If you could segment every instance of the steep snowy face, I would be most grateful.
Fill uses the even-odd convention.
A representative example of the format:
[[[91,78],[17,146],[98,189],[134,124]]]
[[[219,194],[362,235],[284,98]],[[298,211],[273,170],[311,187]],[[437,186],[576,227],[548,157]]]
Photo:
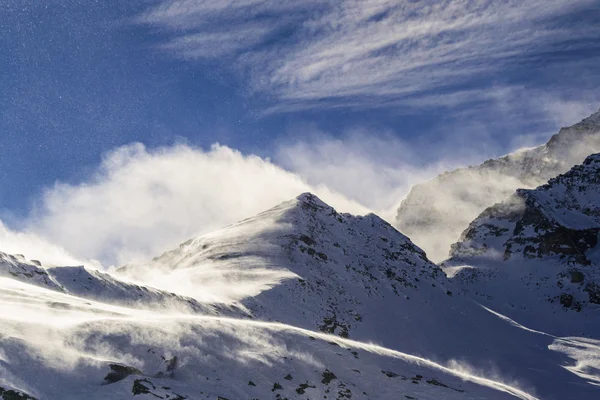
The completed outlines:
[[[468,269],[462,271],[453,279],[464,282],[493,279],[510,269],[502,266],[519,264],[518,272],[531,275],[526,281],[546,296],[547,301],[560,303],[564,306],[579,311],[587,304],[600,304],[600,280],[598,242],[600,230],[600,154],[594,154],[566,173],[533,190],[520,189],[508,199],[487,209],[471,223],[458,242],[452,246],[451,257],[447,265],[461,265],[497,266],[496,268]]]
[[[372,336],[370,323],[380,323],[390,309],[397,308],[393,315],[405,308],[410,308],[410,299],[428,301],[432,297],[444,299],[448,297],[444,286],[447,281],[441,270],[427,259],[424,252],[382,219],[372,214],[365,217],[340,214],[310,194],[303,194],[291,203],[283,205],[278,223],[286,227],[277,237],[271,236],[268,240],[272,243],[277,242],[286,267],[297,276],[274,288],[244,302],[257,315],[346,337],[356,335],[384,340],[383,335]]]
[[[600,111],[569,128],[563,128],[544,145],[531,149],[517,152],[497,159],[489,160],[477,166],[459,169],[445,173],[428,182],[414,186],[399,207],[396,222],[398,229],[407,235],[426,251],[429,257],[435,261],[441,261],[447,257],[451,244],[457,241],[472,220],[488,207],[507,198],[518,188],[534,188],[546,182],[551,178],[567,171],[574,165],[581,163],[590,154],[600,151]]]
[[[215,233],[189,241],[153,260],[149,268],[129,267],[120,272],[143,278],[146,271],[172,272],[195,285],[191,291],[213,286],[224,291],[235,282],[256,282],[247,288],[247,292],[229,293],[229,300],[239,301],[258,318],[285,322],[347,337],[367,320],[379,317],[379,312],[371,307],[385,301],[391,304],[406,302],[412,297],[430,296],[449,297],[443,287],[447,280],[442,271],[427,259],[425,253],[385,221],[375,215],[357,216],[339,213],[313,195],[307,193],[265,212]],[[159,274],[159,280],[166,280]]]

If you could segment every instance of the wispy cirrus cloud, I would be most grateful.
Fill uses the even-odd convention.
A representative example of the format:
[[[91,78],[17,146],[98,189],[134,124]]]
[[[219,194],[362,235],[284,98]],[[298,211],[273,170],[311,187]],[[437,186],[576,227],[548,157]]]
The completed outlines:
[[[166,0],[137,17],[137,22],[164,29],[166,41],[163,47],[186,59],[235,60],[234,68],[249,77],[249,84],[252,89],[274,95],[282,101],[272,111],[288,111],[314,107],[365,106],[373,107],[399,105],[419,107],[436,104],[436,95],[442,93],[446,104],[455,105],[478,102],[492,86],[509,85],[498,81],[507,70],[518,68],[519,64],[542,58],[544,53],[583,50],[590,46],[586,40],[600,37],[600,26],[583,23],[561,23],[561,18],[587,8],[600,12],[597,2],[590,0],[576,0],[568,2],[560,0],[510,0],[501,2],[490,0],[399,1],[379,0],[308,1],[298,2],[263,0],[194,1],[184,0]]]

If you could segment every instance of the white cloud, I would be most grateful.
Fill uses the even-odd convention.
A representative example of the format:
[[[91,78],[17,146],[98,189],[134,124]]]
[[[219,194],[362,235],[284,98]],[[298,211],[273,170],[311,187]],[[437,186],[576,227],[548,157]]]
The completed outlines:
[[[447,160],[433,163],[416,152],[414,147],[389,134],[376,135],[365,130],[354,130],[336,138],[315,129],[310,139],[301,141],[280,143],[276,153],[275,160],[279,165],[300,175],[311,185],[322,185],[343,194],[351,199],[367,206],[389,221],[393,221],[396,213],[396,209],[413,184],[432,178],[451,165],[457,165]]]
[[[215,1],[165,0],[137,18],[136,22],[165,29],[171,36],[166,45],[178,55],[186,57],[196,54],[203,58],[212,55],[217,59],[226,56],[227,65],[250,74],[250,87],[277,95],[281,100],[272,111],[294,110],[313,106],[328,107],[358,103],[362,106],[373,107],[389,105],[390,101],[401,99],[404,105],[419,106],[431,99],[437,105],[431,91],[450,93],[444,101],[455,105],[476,100],[467,96],[451,96],[455,92],[464,93],[464,89],[455,88],[478,79],[487,82],[493,81],[493,75],[504,70],[522,56],[531,59],[538,57],[546,45],[553,45],[554,50],[560,49],[561,43],[569,41],[569,52],[586,46],[585,38],[597,37],[600,29],[595,26],[552,23],[554,19],[582,7],[595,4],[593,0],[512,0],[508,1],[478,0],[410,1],[368,0],[314,1],[239,0]],[[470,90],[485,97],[488,84],[479,82]],[[217,45],[222,51],[214,51]]]
[[[74,257],[65,249],[50,242],[46,239],[30,232],[20,232],[12,230],[7,227],[0,221],[0,251],[9,254],[21,254],[30,259],[36,259],[47,265],[68,265],[73,266],[86,264],[87,265],[97,265],[97,262]]]
[[[66,248],[78,257],[95,258],[107,263],[121,264],[132,261],[141,261],[170,249],[185,240],[246,218],[309,190],[344,212],[365,213],[368,209],[321,185],[310,186],[298,176],[256,156],[246,156],[227,147],[216,145],[207,151],[183,145],[149,151],[140,143],[116,149],[107,155],[95,176],[90,181],[75,185],[59,183],[46,191],[39,207],[29,219],[29,230]]]

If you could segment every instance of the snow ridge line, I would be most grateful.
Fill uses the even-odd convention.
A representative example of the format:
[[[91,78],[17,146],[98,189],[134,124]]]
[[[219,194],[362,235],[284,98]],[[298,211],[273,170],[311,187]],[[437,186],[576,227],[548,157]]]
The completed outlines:
[[[348,347],[357,348],[379,355],[400,359],[407,362],[436,369],[440,371],[457,377],[465,381],[469,381],[484,386],[507,393],[523,400],[540,400],[540,399],[518,388],[502,382],[469,373],[446,366],[425,358],[405,353],[374,344],[361,342],[315,331],[275,322],[256,321],[222,317],[184,315],[179,316],[157,316],[156,320],[178,320],[176,319],[196,321],[210,320],[223,322],[238,325],[254,326],[261,327],[277,331],[290,331],[314,337]]]

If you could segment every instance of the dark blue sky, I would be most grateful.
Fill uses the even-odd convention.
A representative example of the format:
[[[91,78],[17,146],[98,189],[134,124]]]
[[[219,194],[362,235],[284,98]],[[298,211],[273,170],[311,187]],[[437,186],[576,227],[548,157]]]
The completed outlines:
[[[416,148],[415,162],[426,164],[457,148],[481,151],[481,158],[512,150],[521,135],[531,135],[538,140],[553,133],[560,124],[573,123],[599,108],[598,85],[600,81],[600,3],[596,1],[522,1],[493,6],[489,1],[471,1],[462,9],[447,2],[440,10],[424,11],[423,6],[437,2],[378,2],[372,9],[349,2],[311,1],[295,3],[246,0],[240,2],[128,1],[50,1],[10,0],[0,3],[0,207],[5,217],[25,215],[40,192],[56,181],[80,182],[92,173],[106,152],[132,142],[140,142],[151,148],[182,142],[205,148],[216,142],[265,157],[273,157],[278,143],[305,140],[317,130],[342,139],[348,130],[359,128],[371,135],[389,134]]]

